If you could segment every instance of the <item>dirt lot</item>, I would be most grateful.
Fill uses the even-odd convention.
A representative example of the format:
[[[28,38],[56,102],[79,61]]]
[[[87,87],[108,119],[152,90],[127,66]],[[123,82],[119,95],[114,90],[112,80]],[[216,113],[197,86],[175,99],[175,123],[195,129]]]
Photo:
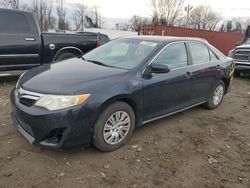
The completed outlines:
[[[212,111],[199,107],[148,124],[135,130],[133,137],[127,145],[117,151],[106,153],[102,153],[91,147],[87,148],[79,148],[63,151],[46,150],[30,145],[13,127],[10,119],[9,94],[16,82],[17,77],[0,78],[0,187],[70,187],[162,187],[166,188],[179,187],[187,188],[218,187],[222,188],[226,187],[237,188],[250,187],[250,78],[235,79],[233,83],[232,92],[224,98],[223,104],[217,109]]]

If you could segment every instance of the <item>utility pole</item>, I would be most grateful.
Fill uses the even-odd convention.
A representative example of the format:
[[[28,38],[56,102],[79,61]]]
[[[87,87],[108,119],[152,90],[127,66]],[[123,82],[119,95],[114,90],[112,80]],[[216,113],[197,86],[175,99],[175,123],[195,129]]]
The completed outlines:
[[[187,17],[186,24],[186,28],[188,28],[189,24],[190,11],[193,9],[193,6],[189,5],[187,6],[186,6],[184,10],[187,12]]]

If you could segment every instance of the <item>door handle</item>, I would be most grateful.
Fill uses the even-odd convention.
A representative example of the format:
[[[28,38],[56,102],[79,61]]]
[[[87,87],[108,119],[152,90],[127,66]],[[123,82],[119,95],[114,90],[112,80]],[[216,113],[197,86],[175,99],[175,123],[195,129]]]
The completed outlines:
[[[26,36],[25,41],[35,41],[37,39],[33,38],[27,37]]]
[[[192,73],[188,71],[189,72],[186,72],[185,76],[188,80],[189,79],[191,78],[193,74]]]

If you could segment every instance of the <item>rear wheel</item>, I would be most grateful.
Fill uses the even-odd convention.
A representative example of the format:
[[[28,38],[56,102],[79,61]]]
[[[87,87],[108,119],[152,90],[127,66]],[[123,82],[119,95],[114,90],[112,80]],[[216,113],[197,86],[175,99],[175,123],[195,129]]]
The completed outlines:
[[[98,119],[95,126],[93,136],[93,143],[95,147],[102,151],[110,151],[115,150],[119,148],[126,143],[131,136],[134,128],[135,122],[135,117],[133,109],[126,103],[124,102],[116,102],[107,107],[101,114]]]
[[[209,99],[206,104],[205,104],[208,109],[214,109],[218,107],[221,103],[223,99],[225,92],[225,85],[223,81],[219,81],[215,86],[212,91],[210,95]]]

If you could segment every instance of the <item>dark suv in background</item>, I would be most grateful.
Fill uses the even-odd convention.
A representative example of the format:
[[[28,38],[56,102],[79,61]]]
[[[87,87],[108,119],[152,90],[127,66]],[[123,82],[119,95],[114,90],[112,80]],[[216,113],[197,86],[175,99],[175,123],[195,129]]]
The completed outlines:
[[[33,67],[52,62],[52,61],[61,60],[73,57],[77,57],[81,56],[87,52],[109,41],[108,35],[103,39],[102,35],[98,33],[84,33],[41,33],[40,29],[37,22],[32,14],[28,12],[4,9],[0,9],[0,71],[9,70],[16,70],[29,69]]]

